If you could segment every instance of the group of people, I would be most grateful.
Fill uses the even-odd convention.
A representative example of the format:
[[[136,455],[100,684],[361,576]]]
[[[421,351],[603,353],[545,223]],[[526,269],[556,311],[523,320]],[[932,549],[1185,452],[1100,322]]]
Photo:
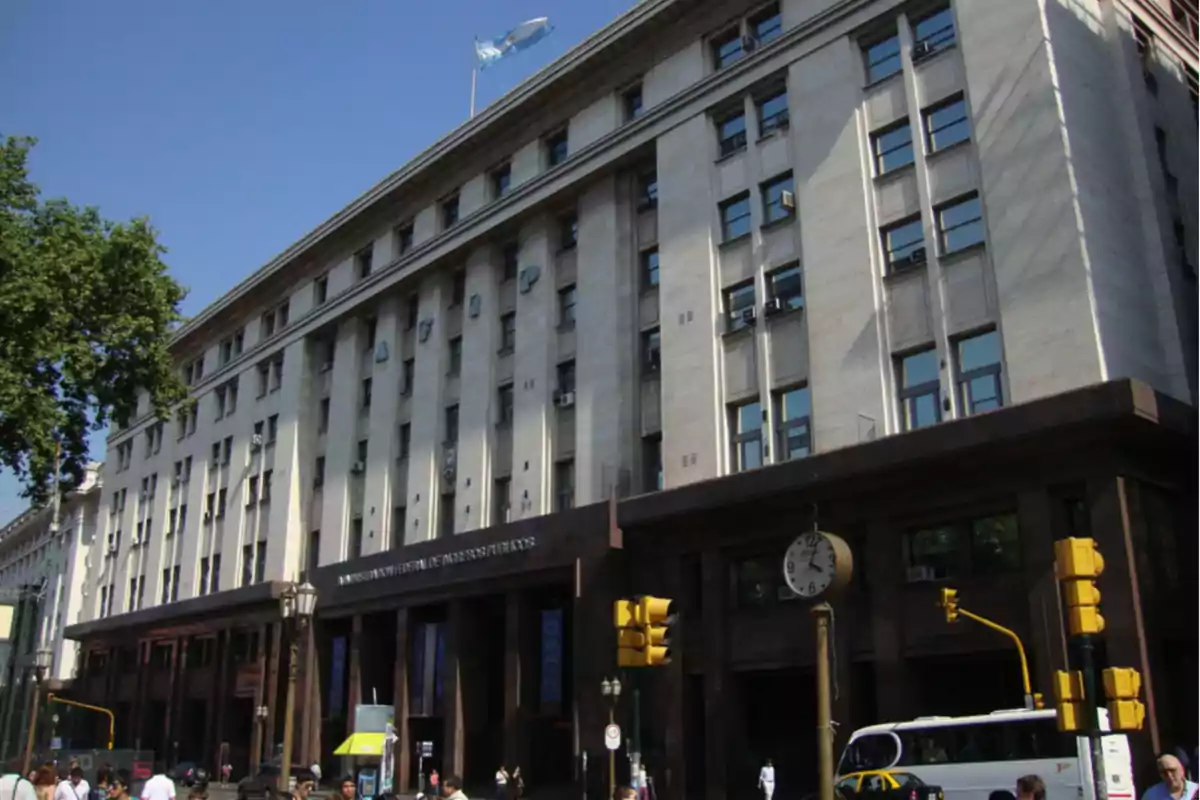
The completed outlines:
[[[26,775],[22,775],[23,759],[15,758],[9,763],[4,775],[0,779],[0,797],[4,800],[129,800],[130,776],[127,770],[113,770],[107,773],[102,771],[98,778],[96,787],[91,787],[77,764],[64,765],[57,767],[49,761],[32,770]]]
[[[525,793],[525,786],[520,767],[515,767],[510,774],[504,765],[500,765],[495,775],[495,800],[516,800],[523,797]]]

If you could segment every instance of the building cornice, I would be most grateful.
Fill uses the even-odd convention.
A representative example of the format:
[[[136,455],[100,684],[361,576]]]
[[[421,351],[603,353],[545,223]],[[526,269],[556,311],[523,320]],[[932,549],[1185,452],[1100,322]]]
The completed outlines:
[[[642,0],[632,8],[486,108],[475,117],[460,125],[399,169],[362,194],[348,205],[235,286],[231,290],[184,323],[172,336],[172,346],[181,342],[225,310],[385,197],[431,168],[475,137],[485,132],[522,104],[569,76],[584,63],[681,0]]]

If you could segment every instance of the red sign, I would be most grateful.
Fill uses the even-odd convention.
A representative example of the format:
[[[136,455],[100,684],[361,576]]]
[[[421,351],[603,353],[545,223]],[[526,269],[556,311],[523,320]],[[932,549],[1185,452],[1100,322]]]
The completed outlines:
[[[148,780],[152,775],[152,763],[145,761],[134,761],[131,765],[131,780]]]

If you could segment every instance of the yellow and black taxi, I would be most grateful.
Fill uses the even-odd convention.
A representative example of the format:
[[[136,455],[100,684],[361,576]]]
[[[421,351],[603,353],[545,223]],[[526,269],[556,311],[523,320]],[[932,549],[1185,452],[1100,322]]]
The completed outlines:
[[[941,787],[927,785],[914,774],[898,770],[868,770],[850,773],[839,777],[835,784],[835,793],[846,800],[944,800],[944,794]]]

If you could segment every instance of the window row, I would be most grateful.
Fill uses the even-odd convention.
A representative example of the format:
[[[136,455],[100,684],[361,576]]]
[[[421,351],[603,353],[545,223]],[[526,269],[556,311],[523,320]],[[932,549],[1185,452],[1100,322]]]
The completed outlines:
[[[959,416],[967,416],[997,409],[1003,406],[1001,339],[997,331],[989,330],[958,338],[952,343],[954,378],[957,394]],[[935,346],[900,355],[896,359],[896,374],[902,431],[914,430],[941,422],[943,413],[950,410],[949,399],[943,397],[940,373],[940,357]]]
[[[925,153],[930,156],[971,139],[971,122],[964,97],[961,92],[922,110],[921,115],[924,132]],[[915,162],[911,125],[906,117],[896,122],[885,126],[870,134],[875,176],[881,176],[910,165]]]
[[[929,11],[912,21],[912,43],[911,58],[914,63],[954,46],[957,40],[956,30],[953,15],[949,4]],[[878,83],[900,73],[903,67],[899,37],[894,25],[889,30],[866,40],[862,46],[862,53],[867,85]]]
[[[759,195],[762,211],[762,225],[766,226],[793,218],[796,212],[796,205],[792,173],[788,172],[760,184]],[[747,190],[721,202],[718,208],[720,218],[722,242],[731,242],[750,235],[752,227],[751,195]]]
[[[773,392],[772,399],[776,452],[775,462],[781,462],[806,457],[812,453],[811,419],[812,415],[810,392],[806,385]],[[768,432],[768,417],[760,399],[756,398],[731,405],[728,412],[728,420],[730,439],[730,472],[740,472],[764,466],[770,456],[766,443],[771,438]]]
[[[977,193],[973,193],[948,201],[934,208],[934,217],[939,255],[947,257],[985,244],[985,230],[980,199]],[[918,214],[884,227],[881,232],[886,274],[898,274],[926,264],[928,259],[923,222]]]
[[[776,85],[757,91],[753,96],[759,140],[777,131],[786,129],[790,123],[787,89],[783,86]],[[747,149],[747,128],[745,108],[739,96],[737,107],[714,115],[719,158],[726,158]]]

